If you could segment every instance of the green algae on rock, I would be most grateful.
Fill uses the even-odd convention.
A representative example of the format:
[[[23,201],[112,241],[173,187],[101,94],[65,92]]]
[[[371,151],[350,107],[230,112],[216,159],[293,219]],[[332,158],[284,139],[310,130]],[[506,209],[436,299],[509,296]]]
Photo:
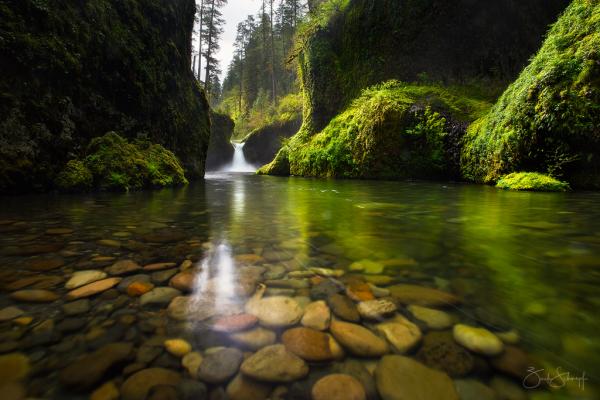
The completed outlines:
[[[103,190],[125,191],[170,186],[184,185],[188,183],[182,166],[174,154],[160,145],[140,140],[129,142],[114,132],[110,132],[103,136],[93,139],[87,149],[87,156],[82,160],[72,160],[68,162],[64,170],[60,172],[55,182],[58,189],[65,191],[77,191],[95,188]]]
[[[600,3],[586,0],[575,0],[553,26],[540,50],[514,83],[505,91],[488,115],[470,126],[462,156],[462,168],[464,177],[470,180],[487,183],[496,181],[504,174],[520,170],[541,172],[560,177],[575,187],[600,188],[600,38]]]
[[[538,173],[530,172],[520,172],[508,174],[502,177],[497,182],[496,187],[503,189],[513,190],[534,191],[542,191],[561,192],[568,191],[570,188],[568,183],[560,181],[550,176]]]

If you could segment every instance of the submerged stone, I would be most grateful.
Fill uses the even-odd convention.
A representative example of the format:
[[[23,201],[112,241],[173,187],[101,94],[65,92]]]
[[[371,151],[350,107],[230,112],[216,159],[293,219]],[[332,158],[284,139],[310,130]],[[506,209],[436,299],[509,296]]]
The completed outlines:
[[[315,383],[311,391],[313,400],[366,400],[366,393],[361,383],[352,376],[343,374],[331,374],[322,378]]]
[[[494,356],[500,354],[504,348],[503,342],[495,335],[486,329],[473,327],[461,324],[456,324],[453,329],[453,334],[454,338],[457,342],[473,352],[482,354],[488,356]]]
[[[219,384],[227,381],[236,374],[243,359],[243,355],[240,350],[233,348],[226,348],[206,353],[200,365],[197,376],[202,381],[213,384]]]
[[[389,352],[387,343],[368,329],[362,326],[345,322],[337,321],[332,321],[330,328],[331,332],[337,341],[345,348],[355,355],[365,357],[379,357]]]
[[[163,368],[148,368],[135,373],[126,380],[121,387],[121,396],[122,400],[145,400],[151,389],[156,386],[163,385],[177,386],[181,381],[181,376],[176,372]]]
[[[272,345],[264,348],[249,357],[241,364],[241,372],[250,377],[260,381],[273,382],[290,382],[302,378],[308,374],[309,368],[303,360],[287,350],[284,345]]]

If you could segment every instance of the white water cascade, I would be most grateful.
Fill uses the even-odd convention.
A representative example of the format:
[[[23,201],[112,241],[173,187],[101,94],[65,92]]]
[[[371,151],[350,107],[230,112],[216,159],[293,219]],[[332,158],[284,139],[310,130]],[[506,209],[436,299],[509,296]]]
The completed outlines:
[[[233,159],[231,164],[225,168],[225,172],[255,172],[256,168],[252,165],[246,161],[243,151],[244,143],[236,143],[232,142],[234,149],[234,154]]]

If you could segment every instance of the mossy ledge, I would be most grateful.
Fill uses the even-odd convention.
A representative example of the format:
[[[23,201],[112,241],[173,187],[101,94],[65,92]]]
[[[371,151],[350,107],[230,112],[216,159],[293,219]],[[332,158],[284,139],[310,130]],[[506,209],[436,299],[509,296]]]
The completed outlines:
[[[462,171],[466,179],[478,182],[491,183],[508,173],[515,171],[530,171],[546,173],[570,182],[573,187],[600,189],[600,2],[596,0],[574,0],[550,30],[541,49],[517,79],[503,94],[488,115],[470,126],[462,156]]]
[[[562,192],[570,190],[569,184],[556,179],[548,175],[532,172],[516,172],[504,176],[499,179],[496,186],[501,189],[523,191],[537,191]]]
[[[446,88],[432,85],[413,85],[395,81],[389,81],[367,89],[345,110],[331,121],[323,130],[314,136],[299,134],[290,140],[272,163],[261,169],[260,173],[283,175],[289,174],[307,176],[349,178],[403,179],[410,178],[449,179],[457,177],[459,173],[458,163],[460,151],[457,147],[468,123],[478,118],[488,110],[491,104],[461,87]]]
[[[160,145],[154,144],[141,140],[130,143],[115,132],[110,132],[103,136],[93,139],[88,147],[86,158],[70,160],[65,167],[57,176],[55,183],[56,188],[62,191],[72,192],[89,190],[120,191],[126,191],[184,185],[188,183],[183,168],[174,154]]]
[[[195,11],[195,0],[135,0],[119,1],[99,0],[77,1],[23,0],[18,1],[0,0],[0,58],[3,64],[0,79],[0,193],[51,190],[57,173],[70,159],[81,158],[92,139],[113,130],[132,141],[141,136],[174,152],[184,167],[188,178],[202,178],[209,137],[208,105],[204,94],[192,75],[190,65],[191,37]]]

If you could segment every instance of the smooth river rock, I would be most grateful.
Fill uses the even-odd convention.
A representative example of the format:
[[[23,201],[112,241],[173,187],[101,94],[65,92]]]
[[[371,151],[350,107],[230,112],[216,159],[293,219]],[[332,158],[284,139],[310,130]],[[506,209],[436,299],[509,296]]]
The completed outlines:
[[[366,393],[361,383],[352,376],[343,374],[332,374],[324,377],[317,381],[312,388],[311,392],[313,400],[366,400]]]
[[[101,280],[82,286],[67,293],[66,299],[70,301],[88,297],[101,293],[115,286],[120,282],[121,278],[109,278]]]
[[[192,351],[192,346],[188,342],[183,339],[177,338],[173,339],[169,339],[164,341],[164,345],[166,350],[172,355],[180,358],[184,356]]]
[[[23,315],[24,311],[18,308],[13,306],[9,306],[4,308],[0,310],[0,322],[8,321],[14,319]]]
[[[142,270],[142,267],[133,260],[120,260],[115,263],[111,266],[105,269],[108,274],[117,276],[129,274],[138,271]]]
[[[277,328],[291,326],[297,324],[301,319],[303,315],[303,311],[299,304],[293,299],[289,297],[279,296],[264,298],[252,303],[251,307],[248,307],[247,312],[254,315],[258,318],[260,324],[266,327]]]
[[[417,359],[428,366],[445,372],[453,377],[461,377],[467,375],[473,370],[475,361],[473,355],[466,349],[455,342],[450,332],[430,332],[423,338],[423,342],[417,354]]]
[[[503,352],[504,346],[503,342],[495,335],[491,332],[484,328],[473,327],[462,324],[456,324],[453,329],[453,334],[455,341],[473,352],[489,356],[495,356]]]
[[[381,338],[365,327],[355,324],[339,321],[331,321],[330,330],[336,340],[345,348],[355,355],[365,357],[379,357],[389,352],[388,344]]]
[[[325,302],[326,301],[319,300],[309,304],[305,307],[304,314],[301,320],[301,324],[306,327],[322,331],[328,329],[331,321],[331,311]]]
[[[414,304],[432,307],[445,307],[459,304],[462,301],[458,297],[450,293],[428,287],[406,284],[399,284],[388,287],[392,296],[402,303],[407,305]]]
[[[0,356],[0,387],[5,384],[23,379],[28,375],[31,368],[29,357],[21,353],[12,353]]]
[[[144,369],[130,376],[123,384],[121,388],[121,400],[145,400],[152,388],[159,385],[177,386],[181,381],[181,376],[174,371],[163,368],[147,368],[149,369]]]
[[[174,288],[168,287],[157,287],[144,294],[140,298],[140,304],[143,305],[153,304],[156,305],[164,305],[168,304],[175,298],[181,295],[180,291]]]
[[[74,289],[96,281],[106,278],[107,274],[105,272],[97,270],[84,270],[74,272],[70,279],[66,282],[65,287],[67,289]]]
[[[374,374],[378,391],[383,400],[459,400],[459,398],[452,380],[444,373],[427,367],[422,364],[407,357],[396,355],[386,355],[378,363]]]
[[[361,317],[365,319],[372,320],[382,320],[394,314],[397,310],[397,306],[392,301],[385,299],[379,299],[373,300],[363,301],[358,304],[357,309]]]
[[[332,337],[320,331],[304,327],[297,327],[285,331],[282,336],[282,341],[288,350],[305,360],[315,362],[332,360],[340,357],[339,347]]]
[[[21,290],[11,293],[10,297],[14,300],[23,302],[42,303],[52,302],[58,299],[59,297],[57,294],[51,291],[39,289],[30,289],[28,290]]]
[[[352,322],[360,322],[360,315],[353,301],[348,297],[344,295],[336,294],[332,294],[327,298],[327,302],[333,313],[338,317],[344,320]]]
[[[239,373],[235,377],[228,385],[226,389],[228,400],[266,400],[271,392],[272,388],[273,387],[265,383],[256,381]]]
[[[222,317],[216,320],[213,324],[212,329],[218,332],[232,333],[247,330],[253,327],[258,323],[258,319],[255,315],[247,314],[239,314],[235,315]]]
[[[392,320],[376,325],[376,331],[386,338],[391,345],[394,351],[401,354],[404,354],[415,348],[422,338],[422,334],[418,326],[401,316],[398,316]]]
[[[308,366],[303,360],[287,350],[285,346],[280,344],[276,344],[264,348],[249,357],[242,363],[241,368],[242,373],[256,380],[270,382],[290,382],[302,378],[308,374],[309,370]]]
[[[277,336],[274,331],[259,326],[248,330],[234,333],[230,335],[230,339],[239,346],[245,349],[253,350],[255,351],[272,344],[276,343]]]
[[[429,329],[438,330],[444,330],[450,328],[454,323],[454,318],[449,314],[443,311],[425,307],[417,305],[411,305],[407,307],[409,312],[418,320],[424,323]]]
[[[212,384],[219,384],[227,381],[237,373],[244,356],[240,350],[233,348],[224,348],[218,350],[206,353],[200,365],[197,375],[199,380]]]

